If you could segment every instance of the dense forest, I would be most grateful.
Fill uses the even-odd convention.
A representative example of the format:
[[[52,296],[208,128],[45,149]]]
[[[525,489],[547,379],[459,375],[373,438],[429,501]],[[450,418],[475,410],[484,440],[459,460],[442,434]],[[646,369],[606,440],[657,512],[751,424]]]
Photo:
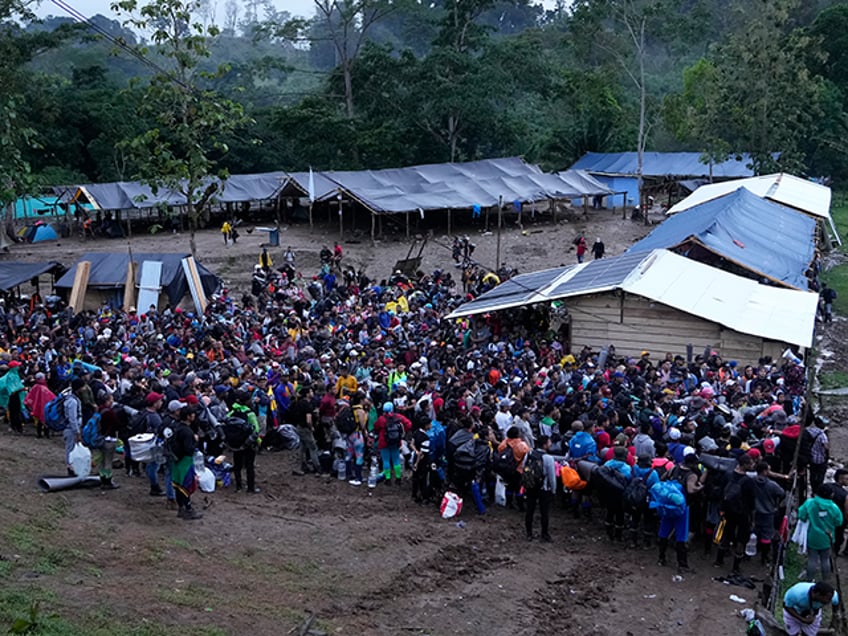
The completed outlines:
[[[116,2],[110,15],[85,16],[75,10],[85,3],[55,0],[56,16],[37,21],[27,0],[0,0],[0,201],[46,184],[155,178],[158,173],[189,179],[224,170],[237,173],[277,170],[373,168],[518,155],[551,169],[564,169],[586,151],[693,150],[715,159],[750,152],[757,172],[780,170],[843,181],[848,177],[848,5],[826,0],[576,0],[550,9],[526,0],[317,0],[310,19],[295,18],[266,0],[127,0]]]

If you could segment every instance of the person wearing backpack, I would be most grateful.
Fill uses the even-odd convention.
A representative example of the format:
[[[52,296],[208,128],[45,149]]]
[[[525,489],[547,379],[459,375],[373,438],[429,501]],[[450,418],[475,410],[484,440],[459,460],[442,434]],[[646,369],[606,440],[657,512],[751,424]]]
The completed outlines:
[[[824,482],[829,456],[829,441],[826,431],[818,425],[822,422],[817,416],[801,433],[801,447],[799,451],[798,462],[799,466],[809,468],[809,479],[811,490],[815,493]]]
[[[57,396],[48,388],[45,375],[44,373],[39,372],[35,374],[35,383],[29,390],[24,400],[24,405],[29,411],[35,421],[36,433],[37,438],[50,438],[50,428],[44,424],[44,407]]]
[[[146,406],[144,412],[146,432],[149,433],[157,434],[161,425],[162,421],[161,417],[158,412],[163,403],[164,395],[154,391],[150,391],[145,398],[145,402]],[[158,476],[160,465],[155,455],[153,459],[145,464],[145,472],[150,485],[149,496],[165,496],[165,491],[160,487]]]
[[[374,425],[374,430],[378,440],[377,446],[381,456],[383,478],[388,485],[391,481],[392,474],[394,474],[395,484],[400,486],[402,477],[403,469],[400,453],[401,444],[406,433],[411,430],[412,424],[410,420],[401,414],[394,412],[394,406],[392,402],[388,401],[383,404],[383,415],[378,418]]]
[[[242,470],[246,472],[247,485],[247,494],[259,493],[260,489],[255,486],[255,467],[256,451],[261,442],[261,432],[257,416],[249,406],[250,400],[249,394],[244,391],[237,391],[233,393],[231,409],[227,417],[236,417],[246,421],[251,430],[247,440],[241,448],[233,450],[233,474],[237,492],[242,490]]]
[[[658,473],[651,467],[652,456],[647,454],[637,456],[637,464],[631,468],[632,476],[631,482],[625,490],[624,497],[626,505],[630,500],[628,507],[630,516],[629,543],[631,548],[638,548],[639,542],[640,528],[643,542],[645,547],[650,547],[652,538],[656,531],[656,522],[653,512],[648,508],[647,496],[651,487],[659,481]],[[632,485],[635,481],[643,486],[639,489],[645,493],[644,501],[638,504],[635,502],[636,497],[633,493],[638,489]]]
[[[70,460],[70,455],[76,444],[81,441],[81,432],[83,424],[82,413],[82,404],[78,394],[85,384],[84,380],[78,377],[71,382],[71,389],[65,398],[63,403],[64,411],[64,419],[66,426],[63,432],[63,436],[65,452],[65,461],[67,468],[68,476],[75,476]]]
[[[114,404],[112,395],[106,391],[102,391],[98,396],[98,412],[95,417],[99,417],[99,437],[103,439],[100,444],[92,448],[92,465],[97,468],[101,484],[101,490],[111,490],[121,487],[112,481],[112,463],[120,425],[120,421],[117,414],[113,408]]]
[[[169,451],[174,457],[171,474],[172,484],[175,494],[178,507],[177,517],[186,521],[201,519],[203,514],[195,510],[192,505],[191,496],[196,489],[197,483],[194,461],[194,456],[197,446],[197,430],[196,419],[198,410],[196,406],[184,406],[179,414],[179,420],[168,441]]]
[[[556,487],[556,480],[554,459],[548,452],[552,443],[547,435],[540,435],[536,442],[536,448],[525,456],[522,478],[522,483],[525,493],[525,529],[528,542],[533,540],[533,526],[536,507],[538,502],[541,519],[541,532],[540,539],[544,542],[551,542],[551,537],[549,533],[549,519],[550,503]]]
[[[600,494],[606,508],[605,529],[610,542],[623,540],[624,526],[624,511],[623,492],[632,476],[631,467],[626,461],[628,453],[627,447],[622,446],[614,446],[614,458],[606,462],[599,471],[607,472],[621,485],[617,488],[601,488]]]
[[[365,454],[365,432],[367,424],[367,415],[362,407],[362,395],[359,391],[352,396],[352,402],[349,406],[345,400],[336,416],[337,428],[346,440],[346,453],[347,475],[351,477],[349,484],[356,487],[361,485],[363,480],[363,469]],[[349,418],[350,423],[344,426],[344,432],[340,426],[339,420],[343,417],[346,422]]]
[[[520,494],[522,465],[526,456],[531,450],[520,437],[520,432],[517,427],[512,426],[507,430],[506,437],[498,446],[495,461],[495,470],[505,482],[507,507],[512,508],[515,502],[520,511],[524,511],[524,501]],[[511,459],[511,461],[504,461],[500,458]]]
[[[722,538],[714,564],[717,568],[723,565],[724,557],[732,547],[734,552],[733,567],[733,573],[738,574],[745,552],[745,547],[750,538],[755,507],[756,489],[755,480],[746,474],[754,469],[755,461],[749,454],[743,454],[737,460],[737,466],[728,477],[719,511],[726,521]]]

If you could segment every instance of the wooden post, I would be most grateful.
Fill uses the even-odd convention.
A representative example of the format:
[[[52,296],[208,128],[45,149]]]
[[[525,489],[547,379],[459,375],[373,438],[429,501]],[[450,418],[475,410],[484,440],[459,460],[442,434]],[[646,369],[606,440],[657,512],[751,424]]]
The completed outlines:
[[[377,219],[378,223],[378,234],[382,241],[383,237],[382,219],[382,215],[379,215]]]
[[[627,215],[626,201],[627,194],[625,191],[623,194],[622,192],[623,202],[623,215],[622,219],[626,221]]]
[[[588,218],[588,203],[587,198],[585,195],[583,198],[583,211],[584,217]]]
[[[484,231],[488,231],[489,229],[489,219],[490,207],[486,208],[485,220],[485,224]]]
[[[275,211],[276,223],[279,228],[281,221],[280,211],[281,205],[281,200],[279,196],[275,200]]]
[[[342,201],[343,200],[339,199],[338,204],[339,229],[339,241],[343,241],[343,210]]]
[[[375,215],[373,211],[371,213],[371,238],[372,246],[376,244],[375,239]]]
[[[313,228],[313,203],[310,199],[309,208],[309,225],[311,231]]]
[[[78,314],[82,310],[90,273],[90,269],[91,265],[90,261],[80,261],[77,265],[74,281],[69,299],[69,305],[74,309],[74,314]]]
[[[451,236],[452,214],[452,210],[448,207],[447,214],[447,236]]]
[[[406,228],[406,239],[408,240],[410,237],[410,227],[409,212],[405,212]]]
[[[127,311],[129,307],[135,305],[135,285],[136,265],[132,260],[132,256],[130,252],[130,258],[128,262],[127,275],[125,282],[123,302],[124,311]]]

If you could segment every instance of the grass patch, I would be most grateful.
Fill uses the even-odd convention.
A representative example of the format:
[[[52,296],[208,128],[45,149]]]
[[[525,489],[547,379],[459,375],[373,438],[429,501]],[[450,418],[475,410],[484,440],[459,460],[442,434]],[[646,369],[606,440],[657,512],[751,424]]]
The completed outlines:
[[[822,279],[837,292],[837,298],[834,304],[834,312],[843,315],[848,315],[848,262],[834,267],[823,273]],[[848,241],[848,192],[834,193],[831,209],[831,214],[840,236],[844,241]],[[848,243],[844,243],[839,249],[844,253],[848,253]]]
[[[214,596],[212,590],[196,584],[187,584],[178,588],[168,587],[159,588],[156,595],[164,602],[178,606],[201,610],[208,606],[210,601]]]
[[[821,388],[827,390],[848,387],[848,372],[842,371],[828,371],[826,372],[822,372],[819,377],[821,385]]]

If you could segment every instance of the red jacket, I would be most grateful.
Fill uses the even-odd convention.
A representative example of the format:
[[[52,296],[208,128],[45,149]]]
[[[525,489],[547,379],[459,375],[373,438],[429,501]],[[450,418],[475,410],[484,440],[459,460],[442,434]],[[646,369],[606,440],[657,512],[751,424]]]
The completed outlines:
[[[387,415],[381,415],[376,421],[374,425],[374,430],[378,436],[378,449],[384,449],[388,447],[385,438],[385,431],[387,423]],[[403,424],[405,432],[411,432],[412,424],[410,420],[404,416],[398,413],[393,413],[394,416]]]
[[[28,392],[24,400],[24,404],[31,414],[41,422],[44,422],[44,410],[47,404],[57,396],[46,386],[45,380],[37,380],[36,384]]]

